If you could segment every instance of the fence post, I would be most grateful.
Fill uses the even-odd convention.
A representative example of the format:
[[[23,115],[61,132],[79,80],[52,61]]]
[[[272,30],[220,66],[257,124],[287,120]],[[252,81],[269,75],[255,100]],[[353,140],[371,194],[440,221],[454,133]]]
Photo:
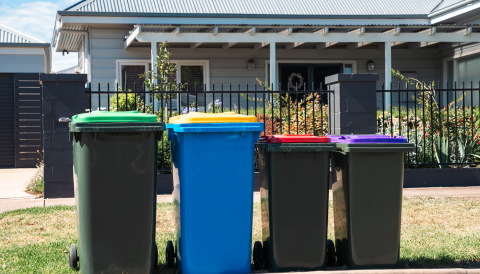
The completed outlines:
[[[335,135],[346,134],[377,134],[376,105],[376,83],[379,79],[379,74],[337,74],[325,77],[325,84],[330,85],[329,89],[335,92],[330,95],[329,106],[330,110],[329,125],[329,134]]]
[[[85,112],[85,84],[87,81],[87,75],[83,74],[41,74],[40,79],[43,91],[43,117],[44,167],[44,198],[63,198],[74,197],[73,174],[73,161],[72,144],[69,140],[69,123],[64,121],[60,122],[59,118],[71,118],[73,115]]]

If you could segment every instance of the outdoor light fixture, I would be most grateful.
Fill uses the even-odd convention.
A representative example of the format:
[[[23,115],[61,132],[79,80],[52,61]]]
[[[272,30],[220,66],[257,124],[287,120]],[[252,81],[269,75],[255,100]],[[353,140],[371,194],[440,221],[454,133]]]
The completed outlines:
[[[374,62],[370,60],[367,62],[367,70],[369,71],[373,71],[375,69],[374,66]]]
[[[251,71],[255,70],[256,67],[255,62],[251,59],[250,59],[247,64],[247,68],[250,72]]]

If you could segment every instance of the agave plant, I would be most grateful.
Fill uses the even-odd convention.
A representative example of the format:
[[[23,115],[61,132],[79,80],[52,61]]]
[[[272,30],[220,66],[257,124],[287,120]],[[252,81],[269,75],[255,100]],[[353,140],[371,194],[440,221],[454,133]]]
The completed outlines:
[[[465,142],[463,139],[461,135],[459,135],[457,140],[458,148],[458,155],[454,155],[455,161],[455,162],[460,163],[468,162],[472,157],[476,158],[480,158],[480,150],[477,148],[476,143],[477,140],[473,140],[471,141],[466,139]],[[455,167],[459,167],[463,165],[458,165]]]
[[[435,158],[438,164],[439,163],[445,163],[449,162],[452,148],[450,147],[448,138],[444,137],[443,135],[440,139],[440,136],[436,136],[435,140],[434,149]],[[441,169],[442,168],[448,168],[448,165],[439,165]]]

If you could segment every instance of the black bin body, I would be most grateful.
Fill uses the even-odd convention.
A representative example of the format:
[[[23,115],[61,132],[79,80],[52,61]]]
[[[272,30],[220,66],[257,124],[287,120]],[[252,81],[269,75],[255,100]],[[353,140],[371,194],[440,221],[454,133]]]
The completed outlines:
[[[262,232],[265,266],[270,272],[307,271],[326,269],[326,249],[328,218],[329,172],[330,152],[335,149],[335,145],[330,143],[309,143],[307,144],[257,144],[258,152],[261,198]]]
[[[70,133],[73,143],[74,165],[74,187],[77,210],[78,250],[81,273],[154,273],[156,246],[155,242],[157,153],[158,142],[161,138],[164,124],[130,123],[80,123],[70,125]]]

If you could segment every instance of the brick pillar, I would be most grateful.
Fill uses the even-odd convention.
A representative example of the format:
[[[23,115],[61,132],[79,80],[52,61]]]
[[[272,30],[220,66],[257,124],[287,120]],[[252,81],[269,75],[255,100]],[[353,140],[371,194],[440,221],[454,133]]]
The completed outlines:
[[[376,83],[379,79],[379,74],[336,74],[325,78],[325,83],[330,85],[329,89],[335,91],[330,96],[330,100],[329,105],[330,109],[329,126],[329,134],[335,135],[346,134],[377,134],[376,107]]]
[[[44,163],[45,167],[44,176],[45,185],[44,194],[45,198],[65,198],[74,197],[73,176],[73,163],[72,144],[69,140],[69,125],[68,121],[61,122],[59,118],[70,118],[74,115],[85,112],[85,84],[87,81],[87,75],[83,74],[41,74],[40,79],[43,91],[43,119]]]

